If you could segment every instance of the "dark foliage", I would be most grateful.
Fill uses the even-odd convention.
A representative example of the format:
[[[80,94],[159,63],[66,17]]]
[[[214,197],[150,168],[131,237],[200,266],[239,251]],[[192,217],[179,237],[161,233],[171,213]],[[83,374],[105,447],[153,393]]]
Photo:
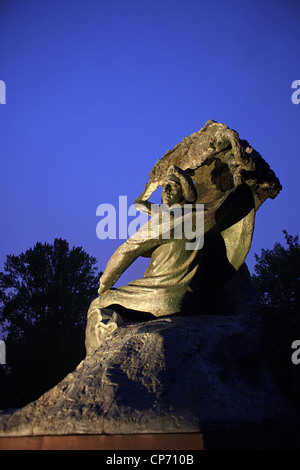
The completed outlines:
[[[90,256],[80,247],[69,248],[67,241],[56,238],[53,245],[38,243],[31,249],[17,256],[12,255],[8,256],[4,268],[4,272],[0,274],[0,324],[5,325],[7,366],[0,366],[0,408],[20,407],[35,399],[56,384],[78,365],[85,355],[84,336],[87,309],[91,301],[96,297],[100,274],[96,268],[96,259]]]
[[[293,237],[284,231],[287,248],[278,243],[275,244],[272,250],[261,250],[261,256],[256,255],[255,274],[251,277],[263,306],[265,330],[265,344],[264,353],[266,363],[281,388],[285,392],[296,407],[300,410],[300,365],[293,364],[291,357],[294,351],[291,346],[295,340],[300,340],[300,247],[297,236]]]
[[[256,262],[255,269],[256,274],[252,276],[253,283],[260,297],[261,302],[266,306],[279,311],[287,311],[300,313],[300,246],[298,240],[298,236],[294,237],[289,235],[283,230],[288,248],[284,248],[280,243],[275,243],[273,249],[261,250],[261,256],[255,255]]]

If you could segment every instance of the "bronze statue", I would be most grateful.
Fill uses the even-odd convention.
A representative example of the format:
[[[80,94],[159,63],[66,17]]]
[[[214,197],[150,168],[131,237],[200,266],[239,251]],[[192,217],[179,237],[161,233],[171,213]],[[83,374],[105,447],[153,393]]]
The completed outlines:
[[[187,315],[204,313],[218,289],[228,281],[243,263],[251,245],[256,210],[266,197],[275,197],[281,188],[274,174],[258,154],[245,141],[241,141],[236,133],[223,124],[208,121],[204,128],[187,138],[157,162],[150,174],[150,179],[141,195],[135,202],[136,207],[151,216],[149,221],[116,250],[109,261],[100,281],[99,297],[94,300],[89,308],[86,335],[86,346],[88,353],[93,352],[105,337],[125,321],[179,314]],[[181,226],[181,236],[175,236],[175,229],[185,221],[183,210],[188,203],[192,208],[189,213],[194,235],[197,213],[196,204],[203,204],[203,238],[198,234],[198,242],[193,249],[187,249],[188,240]],[[143,277],[117,289],[112,288],[121,275],[139,256],[150,257],[150,263]],[[153,224],[153,206],[148,199],[160,184],[162,188],[161,199],[163,206],[177,209],[177,217],[170,210],[171,224],[169,236],[165,236],[161,213]]]
[[[174,217],[169,238],[164,237],[164,227],[162,221],[157,217],[156,228],[151,227],[152,219],[135,234],[119,247],[108,262],[100,283],[99,296],[95,303],[100,309],[114,305],[120,305],[128,309],[150,313],[155,316],[161,316],[176,313],[182,310],[182,302],[187,292],[191,291],[191,284],[197,270],[197,250],[186,250],[187,240],[183,232],[180,238],[174,238]],[[177,204],[180,208],[187,203],[193,204],[196,200],[196,191],[190,177],[178,168],[172,165],[161,183],[162,189],[162,202],[168,206],[172,207]],[[150,264],[142,279],[135,280],[125,286],[115,290],[111,289],[121,275],[139,256],[151,258]],[[147,185],[145,190],[139,198],[135,201],[136,205],[150,213],[152,206],[148,199],[156,185]]]
[[[185,138],[153,166],[143,194],[135,201],[136,207],[150,216],[149,220],[116,250],[109,261],[100,281],[99,295],[90,305],[86,330],[86,358],[56,386],[20,410],[0,412],[0,436],[83,435],[95,435],[167,433],[205,433],[216,429],[220,431],[273,427],[277,429],[288,423],[295,429],[295,411],[272,383],[261,357],[262,346],[261,315],[244,261],[251,245],[256,211],[266,199],[276,197],[282,186],[269,166],[255,150],[224,124],[208,121],[201,130]],[[143,277],[117,289],[113,287],[119,277],[138,256],[150,257],[150,263]],[[152,205],[148,199],[159,185],[162,189],[161,205]]]

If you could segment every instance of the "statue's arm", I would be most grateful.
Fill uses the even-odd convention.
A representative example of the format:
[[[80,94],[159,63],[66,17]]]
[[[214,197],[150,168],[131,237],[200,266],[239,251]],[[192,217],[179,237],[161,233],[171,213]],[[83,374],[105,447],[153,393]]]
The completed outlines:
[[[143,192],[142,193],[134,202],[135,207],[142,212],[143,212],[149,215],[151,214],[151,208],[152,204],[149,200],[149,198],[159,185],[159,182],[151,182],[147,183]]]
[[[101,295],[112,287],[127,268],[140,256],[142,256],[150,251],[158,241],[150,238],[144,239],[131,238],[129,239],[117,249],[110,259],[102,276],[100,282],[99,295]],[[151,182],[146,184],[144,191],[142,193],[134,202],[135,207],[144,213],[151,214],[151,204],[148,199],[157,188],[159,186],[159,182]]]
[[[100,287],[98,291],[99,295],[103,294],[113,286],[119,278],[126,270],[139,256],[143,256],[160,243],[158,239],[138,239],[131,237],[116,250],[108,262],[104,272],[100,279]]]
[[[111,288],[123,273],[133,262],[139,255],[137,250],[130,250],[126,242],[119,247],[118,247],[108,262],[104,272],[100,279],[100,283],[99,296],[105,292]]]

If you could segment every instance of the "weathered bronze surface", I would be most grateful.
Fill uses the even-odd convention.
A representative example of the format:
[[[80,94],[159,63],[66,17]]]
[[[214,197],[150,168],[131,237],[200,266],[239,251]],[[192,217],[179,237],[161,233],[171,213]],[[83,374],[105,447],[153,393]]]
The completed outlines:
[[[256,211],[267,197],[274,198],[281,189],[280,183],[269,166],[256,151],[252,149],[246,141],[240,139],[237,133],[223,124],[209,120],[201,130],[186,138],[172,150],[168,151],[153,167],[144,191],[135,201],[136,207],[152,216],[154,207],[148,199],[158,186],[162,186],[161,201],[166,206],[183,208],[186,203],[193,206],[192,225],[195,229],[196,204],[204,204],[204,248],[187,249],[187,240],[182,227],[182,236],[178,238],[174,237],[174,224],[171,228],[170,238],[165,238],[161,218],[157,221],[159,237],[152,237],[153,217],[134,235],[118,248],[109,261],[100,282],[99,297],[94,300],[89,309],[88,318],[92,318],[97,331],[101,322],[95,322],[95,317],[101,318],[100,309],[109,308],[126,316],[130,312],[140,312],[140,319],[145,318],[145,313],[158,317],[173,314],[191,314],[196,309],[198,314],[205,313],[210,299],[222,285],[227,282],[242,265],[251,246]],[[143,277],[117,289],[112,288],[121,275],[139,256],[150,258],[150,263]],[[96,341],[89,326],[86,342],[88,349],[90,343]]]

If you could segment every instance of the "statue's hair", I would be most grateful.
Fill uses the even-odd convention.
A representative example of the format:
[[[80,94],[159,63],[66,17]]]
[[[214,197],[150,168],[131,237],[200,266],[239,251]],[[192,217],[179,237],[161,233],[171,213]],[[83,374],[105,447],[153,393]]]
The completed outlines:
[[[185,171],[178,167],[174,165],[171,165],[168,169],[166,177],[167,176],[173,175],[175,176],[179,179],[182,189],[185,198],[187,202],[193,203],[196,201],[197,197],[197,193],[196,188],[193,181],[189,175]]]

